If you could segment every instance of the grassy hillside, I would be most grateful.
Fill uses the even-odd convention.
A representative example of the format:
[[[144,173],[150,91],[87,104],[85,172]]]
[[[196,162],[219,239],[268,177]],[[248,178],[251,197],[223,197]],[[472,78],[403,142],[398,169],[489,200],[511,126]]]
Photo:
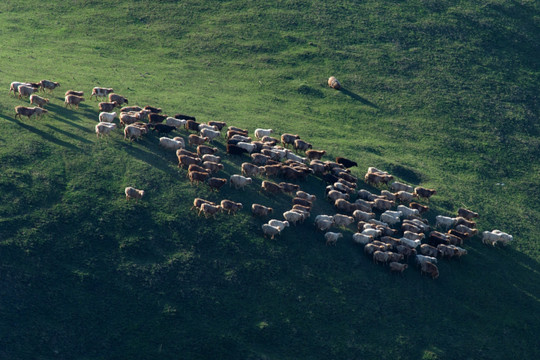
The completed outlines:
[[[341,1],[249,1],[64,1],[8,0],[0,3],[0,88],[6,90],[0,101],[0,358],[13,359],[331,359],[456,359],[537,358],[540,354],[536,333],[540,330],[540,254],[539,157],[540,11],[534,1]],[[88,99],[92,86],[107,86],[128,97],[131,104],[160,106],[166,114],[187,113],[202,121],[217,120],[252,130],[258,127],[299,134],[331,157],[346,156],[360,163],[352,172],[361,177],[369,165],[384,169],[407,183],[437,188],[428,217],[453,214],[462,205],[480,213],[479,230],[499,229],[514,235],[516,242],[506,248],[484,246],[477,236],[464,246],[470,253],[460,261],[440,261],[440,278],[433,282],[411,266],[401,278],[374,264],[350,240],[351,230],[333,247],[328,247],[311,222],[285,231],[275,242],[262,238],[260,219],[253,219],[247,210],[254,201],[276,207],[276,219],[289,206],[290,196],[269,196],[257,192],[260,179],[245,193],[225,186],[220,193],[211,193],[206,186],[191,186],[173,154],[158,147],[158,135],[149,135],[136,144],[124,141],[119,131],[104,141],[96,141],[97,102]],[[44,78],[62,83],[50,98],[49,115],[40,120],[14,119],[14,107],[28,102],[8,95],[10,81],[39,81]],[[216,200],[227,198],[243,202],[246,209],[233,218],[222,214],[213,221],[188,211],[195,196]],[[323,198],[323,184],[312,176],[301,187],[318,195],[314,214],[334,211]],[[63,94],[68,89],[85,90],[87,100],[78,110],[64,109]],[[126,203],[123,191],[126,185],[146,190],[143,201]],[[228,158],[222,177],[239,172],[240,159]],[[345,88],[340,92],[327,87],[326,80],[334,74]],[[223,153],[223,138],[216,145]]]

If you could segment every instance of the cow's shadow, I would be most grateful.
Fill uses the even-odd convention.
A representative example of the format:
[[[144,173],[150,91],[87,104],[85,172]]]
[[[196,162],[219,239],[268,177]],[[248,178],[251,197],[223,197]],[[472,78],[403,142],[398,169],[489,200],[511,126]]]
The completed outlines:
[[[346,95],[357,101],[361,102],[362,104],[375,108],[375,109],[379,109],[379,107],[377,105],[370,101],[351,91],[347,89],[342,87],[339,91],[340,91]]]

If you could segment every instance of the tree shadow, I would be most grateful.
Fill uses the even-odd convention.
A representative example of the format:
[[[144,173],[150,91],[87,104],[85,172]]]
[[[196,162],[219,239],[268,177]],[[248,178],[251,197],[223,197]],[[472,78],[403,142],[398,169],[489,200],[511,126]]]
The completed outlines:
[[[37,129],[18,120],[13,118],[8,117],[0,113],[0,117],[5,119],[18,125],[28,131],[40,136],[46,140],[52,142],[56,144],[73,150],[77,150],[76,146],[68,142],[59,139],[47,133]]]
[[[68,137],[74,138],[75,139],[81,142],[86,143],[92,143],[89,140],[74,134],[60,129],[54,126],[47,124],[45,124],[45,126],[56,132],[60,133]]]
[[[342,87],[339,91],[347,95],[353,99],[358,101],[365,105],[375,108],[375,109],[379,109],[379,107],[375,104],[357,94],[350,91]]]

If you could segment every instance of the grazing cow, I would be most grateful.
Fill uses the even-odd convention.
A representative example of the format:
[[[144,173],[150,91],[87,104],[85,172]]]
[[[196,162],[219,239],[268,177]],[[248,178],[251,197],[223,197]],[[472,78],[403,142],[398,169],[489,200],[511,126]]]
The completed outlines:
[[[335,162],[342,165],[346,168],[348,168],[356,166],[356,167],[358,166],[357,162],[351,160],[343,157],[336,157]]]
[[[123,126],[133,124],[139,121],[139,118],[138,113],[120,113],[119,120],[120,118],[120,124]]]
[[[201,124],[192,120],[187,120],[185,125],[185,129],[189,131],[193,131],[198,132],[199,130],[199,125]]]
[[[271,213],[273,212],[273,208],[254,203],[253,205],[252,203],[252,214],[255,216],[259,216],[263,217],[267,216]]]
[[[101,122],[97,124],[96,123],[95,129],[96,135],[99,139],[100,135],[102,137],[109,134],[110,132],[116,128],[116,124],[108,122]]]
[[[394,201],[392,201],[380,198],[378,198],[374,200],[373,205],[375,208],[382,211],[389,210],[396,205]]]
[[[161,123],[167,119],[169,117],[166,115],[164,115],[156,113],[148,113],[148,115],[147,115],[149,123]]]
[[[330,219],[325,217],[324,218],[319,216],[316,217],[314,223],[318,231],[326,231],[330,229],[333,225],[333,217],[330,217]]]
[[[207,169],[199,165],[195,164],[190,164],[188,167],[188,174],[185,175],[188,176],[189,176],[189,172],[194,172],[192,171],[207,173],[209,176],[211,172]]]
[[[18,88],[18,94],[19,92],[18,98],[20,99],[22,96],[27,97],[38,91],[38,90],[28,85],[20,85]]]
[[[373,241],[373,237],[370,235],[368,235],[360,233],[354,233],[352,236],[352,238],[353,242],[357,244],[366,245],[371,242]]]
[[[393,177],[394,176],[385,174],[379,173],[367,173],[364,178],[366,183],[369,183],[375,185],[373,186],[377,186],[381,184],[388,184],[392,179],[393,181]]]
[[[176,127],[177,129],[182,128],[184,128],[187,121],[185,120],[180,120],[173,117],[167,117],[165,121],[166,124],[172,126]]]
[[[159,140],[159,145],[167,149],[173,150],[177,150],[186,147],[182,139],[182,141],[171,139],[167,137],[161,137]]]
[[[284,227],[289,227],[289,225],[288,221],[281,221],[276,219],[272,219],[268,221],[269,226],[270,225],[279,228],[281,232],[282,231],[286,228]]]
[[[197,146],[197,153],[200,157],[201,156],[208,154],[214,155],[218,150],[217,148],[204,145],[201,145]]]
[[[416,195],[413,193],[412,193],[405,191],[399,191],[395,193],[396,198],[400,200],[401,202],[406,203],[410,203]]]
[[[429,199],[432,195],[436,194],[436,190],[422,187],[416,187],[414,190],[414,194],[415,194],[420,198],[425,198],[429,200]]]
[[[316,200],[316,196],[300,190],[299,189],[296,193],[296,197],[308,200],[308,201],[313,202]]]
[[[355,221],[353,217],[340,214],[336,214],[335,216],[334,214],[334,221],[335,225],[339,227],[339,226],[346,227],[350,225]]]
[[[467,220],[463,217],[460,216],[454,219],[456,219],[456,225],[464,225],[470,228],[476,228],[476,222]]]
[[[120,105],[125,104],[123,103],[128,104],[128,99],[125,97],[118,94],[113,93],[109,93],[108,96],[109,102],[116,102]]]
[[[454,229],[449,229],[451,230],[448,230],[447,234],[450,235],[458,237],[463,240],[463,241],[468,239],[470,236],[470,234],[469,233],[465,233]]]
[[[255,128],[254,134],[256,138],[261,139],[265,136],[272,136],[270,135],[274,132],[273,131],[272,129],[265,129],[257,128],[256,130]]]
[[[17,115],[22,121],[22,116],[26,116],[29,118],[28,119],[35,114],[36,114],[36,108],[34,107],[16,106],[15,109],[15,118],[17,118]]]
[[[200,165],[202,161],[201,160],[201,159],[197,157],[193,157],[186,155],[178,155],[179,164],[178,166],[183,168],[184,166],[188,166],[192,164],[195,164]]]
[[[196,121],[196,117],[182,114],[178,114],[174,115],[174,118],[181,120],[187,120]]]
[[[225,185],[227,183],[227,179],[219,178],[212,177],[207,180],[207,183],[212,191],[219,191],[221,187]]]
[[[198,146],[209,140],[209,138],[207,137],[202,137],[195,134],[190,134],[188,137],[188,144],[191,146]]]
[[[355,210],[352,214],[356,221],[366,221],[366,222],[372,219],[374,219],[375,215],[373,212],[367,212],[360,210]]]
[[[397,262],[394,261],[389,263],[389,267],[391,272],[398,272],[403,275],[403,271],[408,268],[408,264],[404,264]]]
[[[281,142],[284,147],[287,147],[287,145],[294,145],[294,141],[297,139],[301,139],[299,135],[290,134],[286,133],[281,135]]]
[[[225,122],[217,121],[210,121],[209,120],[208,125],[216,127],[218,131],[221,131],[226,125],[226,123]]]
[[[152,113],[161,113],[162,111],[162,109],[161,108],[153,107],[148,105],[144,107],[144,110],[147,110],[151,112]],[[127,101],[126,102],[127,104]]]
[[[213,216],[218,213],[221,208],[221,206],[219,205],[215,205],[208,203],[202,203],[199,212],[199,217],[201,213],[201,212],[205,214],[205,218],[208,218],[209,216]]]
[[[120,110],[120,112],[141,112],[139,111],[144,110],[139,106],[129,106],[125,107],[122,107]]]
[[[176,151],[176,155],[178,156],[182,155],[186,155],[194,158],[198,158],[198,155],[195,153],[184,149],[180,149]]]
[[[110,102],[100,102],[98,106],[99,106],[100,113],[101,112],[109,112],[113,111],[114,108],[119,106],[120,105],[116,102],[108,103]]]
[[[243,148],[236,145],[227,143],[227,145],[226,149],[228,154],[233,155],[240,155],[244,153],[247,153],[247,150]]]
[[[298,191],[300,187],[299,185],[285,182],[282,182],[278,184],[282,187],[282,191],[286,193],[292,194],[294,192]]]
[[[377,250],[373,254],[373,262],[379,264],[377,263],[382,263],[383,265],[387,262],[389,257],[387,252],[385,252]]]
[[[455,226],[455,230],[459,231],[459,232],[471,234],[469,236],[471,237],[477,234],[478,234],[478,229],[466,227],[468,226],[462,224]]]
[[[478,213],[472,211],[464,208],[459,208],[457,214],[458,212],[458,216],[462,217],[468,220],[478,217]]]
[[[71,95],[84,96],[84,91],[76,91],[71,89],[67,91],[66,90],[65,96]]]
[[[447,230],[450,228],[455,226],[457,221],[456,218],[446,217],[448,216],[437,215],[436,218],[436,226],[445,229],[443,230]]]
[[[170,125],[162,124],[150,123],[149,122],[148,127],[152,129],[152,131],[156,131],[160,134],[168,134],[177,129],[176,128],[176,127]]]
[[[305,152],[310,149],[312,149],[312,144],[309,143],[301,139],[296,139],[293,144],[293,147],[295,151],[299,151],[298,150]]]
[[[280,228],[267,224],[263,224],[262,227],[264,237],[270,236],[271,241],[272,240],[274,239],[276,235],[280,234],[281,230]]]
[[[338,240],[338,239],[343,237],[343,234],[341,233],[330,232],[326,232],[324,236],[326,240],[326,245],[331,245],[335,246]]]
[[[420,247],[420,251],[422,255],[425,255],[433,257],[437,257],[439,252],[437,248],[427,244],[421,244]]]
[[[398,205],[397,208],[397,210],[402,212],[403,216],[406,218],[413,218],[420,217],[420,213],[417,209],[413,209],[409,207],[402,205]]]
[[[300,222],[304,220],[304,216],[299,212],[290,210],[283,213],[283,215],[284,219],[288,221],[290,224],[295,225],[299,222]]]
[[[33,95],[30,95],[30,103],[38,106],[41,108],[42,108],[47,104],[49,103],[49,99],[43,98],[35,94],[31,94]]]
[[[230,186],[234,186],[236,190],[237,189],[243,189],[248,185],[252,184],[252,179],[249,177],[245,177],[241,175],[234,174],[230,176],[229,182]]]
[[[421,273],[430,275],[433,278],[431,279],[436,279],[439,277],[439,273],[438,269],[436,265],[426,261],[421,264]]]
[[[429,211],[429,207],[427,206],[425,206],[415,202],[411,202],[409,205],[410,208],[418,210],[420,213],[421,214],[425,213],[425,212]]]
[[[117,115],[116,112],[109,112],[111,113],[105,112],[100,112],[99,117],[99,121],[102,122],[113,122]]]
[[[417,254],[415,257],[415,262],[416,260],[417,265],[421,265],[423,263],[428,262],[433,264],[437,264],[437,258],[424,255]]]
[[[210,154],[206,154],[202,156],[202,160],[204,161],[208,161],[216,163],[221,163],[221,158],[218,156]]]
[[[407,260],[408,262],[409,257],[418,255],[417,254],[417,252],[415,249],[405,245],[404,245],[401,244],[396,246],[396,250],[399,254],[403,254]]]
[[[58,82],[54,82],[49,80],[41,80],[39,83],[40,87],[44,92],[46,88],[50,92],[52,92],[56,87],[60,87],[60,85]]]
[[[261,174],[264,172],[264,168],[250,163],[245,162],[241,164],[242,173],[243,175],[250,176],[256,176]]]
[[[421,243],[421,241],[419,240],[413,240],[403,237],[400,239],[401,244],[408,246],[411,248],[415,248],[419,246]]]
[[[200,198],[195,198],[193,202],[193,206],[191,207],[190,211],[195,209],[199,209],[199,211],[201,206],[203,203],[207,203],[216,206],[216,204],[210,201]]]
[[[358,210],[358,208],[356,204],[351,203],[345,199],[339,198],[335,200],[334,205],[338,211],[341,211],[345,213],[352,214],[356,211]]]
[[[94,87],[91,94],[90,99],[94,96],[96,97],[96,101],[100,98],[106,97],[111,93],[113,93],[113,89],[111,88]]]
[[[358,197],[363,200],[369,201],[373,201],[378,197],[367,190],[363,189],[362,189],[358,191]]]
[[[402,183],[398,182],[394,182],[390,185],[390,189],[395,192],[401,191],[405,191],[411,193],[415,190],[414,189],[412,186]]]
[[[372,255],[375,251],[385,251],[385,247],[384,246],[380,246],[373,243],[369,243],[364,246],[364,253],[368,255]]]
[[[212,142],[212,140],[222,135],[221,134],[219,131],[207,128],[204,128],[200,130],[200,132],[201,136],[206,137],[208,137],[210,142]]]
[[[429,235],[429,236],[427,240],[427,244],[428,244],[435,247],[439,245],[440,244],[449,245],[450,243],[446,235],[437,231],[432,231]]]
[[[493,230],[491,231],[484,231],[482,234],[482,243],[485,244],[489,244],[493,246],[494,246],[498,243],[500,243],[504,246],[508,245],[508,244],[514,240],[512,235],[506,233],[499,230]]]
[[[194,182],[198,184],[198,183],[203,182],[208,178],[209,174],[206,172],[190,171],[188,174],[189,179],[192,184],[194,183]]]
[[[320,160],[326,153],[326,151],[324,150],[314,150],[310,149],[312,150],[307,150],[305,153],[307,158],[311,160]]]
[[[333,76],[332,76],[328,79],[328,83],[329,87],[330,87],[334,89],[339,90],[341,89],[341,85],[337,79]]]
[[[76,95],[69,95],[65,97],[65,107],[69,106],[71,109],[73,104],[74,105],[75,105],[77,110],[79,108],[79,104],[85,100],[84,98]]]
[[[125,189],[126,201],[128,201],[133,198],[134,199],[136,199],[136,202],[144,196],[144,190],[139,190],[132,187],[126,187]]]
[[[263,181],[260,188],[270,193],[274,193],[274,194],[283,192],[282,191],[282,187],[278,184],[268,181]]]
[[[242,209],[243,207],[242,203],[238,203],[230,200],[222,200],[220,204],[221,208],[229,214],[235,215],[238,211]]]

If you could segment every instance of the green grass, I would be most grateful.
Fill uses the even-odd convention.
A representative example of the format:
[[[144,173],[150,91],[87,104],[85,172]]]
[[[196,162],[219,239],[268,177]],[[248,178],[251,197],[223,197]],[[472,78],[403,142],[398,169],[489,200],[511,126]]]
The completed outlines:
[[[533,1],[362,1],[211,2],[207,1],[5,1],[0,4],[0,88],[5,89],[0,104],[0,358],[19,359],[216,359],[371,359],[484,359],[535,358],[540,355],[536,334],[540,329],[540,251],[538,194],[540,169],[539,113],[540,53],[539,7]],[[252,218],[248,210],[253,201],[274,206],[276,219],[289,206],[290,196],[271,197],[257,192],[260,179],[245,193],[226,187],[218,194],[189,184],[173,153],[161,149],[154,134],[137,143],[125,142],[118,131],[105,141],[97,141],[93,129],[98,113],[96,101],[87,99],[78,110],[64,109],[62,94],[69,89],[90,91],[93,86],[111,86],[133,104],[160,106],[167,114],[191,113],[201,121],[217,120],[252,130],[258,127],[299,134],[331,157],[346,156],[360,163],[352,172],[361,177],[369,165],[388,170],[400,180],[437,189],[429,216],[454,214],[461,205],[478,211],[480,230],[500,229],[514,235],[516,242],[507,248],[483,246],[477,237],[464,246],[470,253],[460,261],[440,261],[440,278],[433,282],[411,267],[401,278],[374,264],[350,240],[350,230],[334,249],[325,246],[322,235],[309,222],[286,231],[274,242],[261,237],[262,220]],[[13,107],[27,102],[7,95],[10,81],[38,81],[42,79],[58,81],[62,85],[51,97],[50,114],[41,120],[14,119]],[[246,209],[233,218],[222,214],[212,221],[188,211],[195,196],[217,201],[226,198],[243,202]],[[313,214],[331,212],[319,180],[311,176],[301,187],[320,196]],[[124,201],[125,185],[145,189],[146,195],[139,203]],[[240,159],[230,158],[219,177],[239,172]],[[337,77],[345,89],[336,92],[325,84],[331,74]],[[223,153],[223,138],[216,143]]]

